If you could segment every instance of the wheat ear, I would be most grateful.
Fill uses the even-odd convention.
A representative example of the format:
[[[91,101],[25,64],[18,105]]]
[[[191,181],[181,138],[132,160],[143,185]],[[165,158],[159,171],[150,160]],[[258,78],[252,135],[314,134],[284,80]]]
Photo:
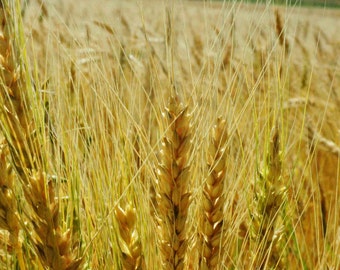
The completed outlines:
[[[19,238],[20,225],[17,210],[17,205],[15,197],[13,190],[13,175],[11,169],[6,160],[6,157],[8,154],[6,150],[5,145],[2,145],[0,151],[0,215],[0,228],[9,231],[10,244],[12,248],[16,254],[19,265],[21,270],[26,269],[24,262],[21,245]]]
[[[31,239],[42,264],[47,268],[65,270],[72,270],[79,269],[82,263],[82,258],[76,258],[75,253],[78,250],[73,250],[71,229],[63,233],[59,224],[59,203],[55,196],[55,194],[52,180],[48,180],[47,174],[38,171],[36,172],[31,172],[29,179],[29,185],[25,185],[23,186],[25,197],[30,207],[28,211],[34,228],[34,233]]]
[[[212,140],[209,146],[207,161],[209,172],[209,174],[203,186],[203,196],[202,203],[203,213],[200,228],[201,239],[200,244],[202,245],[200,257],[200,269],[215,269],[220,261],[221,251],[223,251],[223,228],[224,224],[223,215],[223,209],[225,202],[225,198],[223,193],[224,189],[224,184],[226,172],[226,160],[227,156],[226,151],[227,134],[226,129],[226,121],[220,118],[218,118],[213,130]]]
[[[139,235],[136,226],[136,211],[130,204],[124,209],[118,205],[115,210],[115,215],[119,225],[120,239],[119,244],[122,256],[122,261],[123,269],[131,269],[135,270],[140,269],[144,269],[144,259],[142,255],[142,248]]]
[[[186,223],[189,204],[190,204],[190,193],[188,192],[189,170],[188,157],[191,146],[190,135],[190,118],[186,107],[179,103],[178,98],[171,98],[170,103],[164,114],[167,121],[168,131],[162,142],[162,147],[160,153],[160,158],[157,173],[158,177],[156,190],[157,194],[156,196],[158,210],[157,215],[159,241],[159,245],[163,261],[163,269],[183,269],[187,247]]]
[[[19,24],[20,19],[16,17],[18,10],[13,2],[9,1],[0,1],[0,45],[1,87],[2,128],[9,148],[15,170],[22,184],[25,197],[28,203],[27,216],[33,225],[34,230],[34,234],[30,237],[33,244],[43,266],[50,269],[67,270],[79,269],[82,259],[76,259],[73,250],[71,250],[71,232],[62,233],[61,228],[58,223],[59,211],[58,207],[60,205],[54,195],[54,191],[53,182],[49,180],[43,170],[43,151],[38,144],[34,145],[34,133],[35,125],[29,102],[27,84],[24,80],[25,76],[25,69],[23,64],[15,61],[21,57],[18,41],[11,39],[16,35],[15,24]]]
[[[18,168],[21,167],[28,167],[31,159],[29,156],[26,143],[29,136],[29,125],[26,114],[25,91],[21,91],[20,86],[21,75],[20,65],[16,63],[16,52],[12,38],[14,34],[14,17],[11,12],[12,10],[8,3],[4,3],[1,0],[0,15],[0,51],[1,83],[2,118],[4,116],[3,125],[11,131],[3,134],[7,135],[7,141],[9,141],[9,146],[17,151],[12,151],[14,162],[16,162]]]
[[[307,128],[308,134],[308,138],[311,143],[311,147],[321,146],[322,148],[331,153],[337,156],[340,156],[340,147],[334,142],[333,141],[326,138],[319,133],[313,126],[311,121],[309,121],[308,124]]]
[[[0,159],[0,171],[1,175],[0,182],[0,204],[1,216],[0,227],[9,231],[10,235],[10,243],[14,249],[17,257],[20,269],[26,269],[23,258],[21,246],[19,239],[19,235],[20,227],[15,196],[13,192],[13,175],[10,171],[6,158],[9,154],[7,151],[6,143],[4,143],[1,148]],[[5,100],[12,99],[14,100],[13,104],[18,107],[22,102],[21,96],[16,97],[11,88],[15,90],[19,88],[18,83],[18,74],[12,54],[12,50],[9,35],[11,30],[7,23],[7,15],[5,9],[7,6],[1,0],[0,5],[0,66],[1,72],[0,76],[1,82],[1,98],[3,105],[1,109],[3,116],[3,111],[9,117],[14,119],[13,115],[9,114],[9,110],[5,101]],[[14,120],[18,120],[21,124],[26,126],[26,122],[22,110],[18,110],[18,117]],[[21,133],[15,136],[15,140],[21,144],[23,140]],[[10,128],[15,129],[17,125],[15,125]],[[2,125],[6,122],[4,121]]]
[[[255,245],[254,247],[253,262],[256,269],[267,269],[276,268],[285,269],[285,257],[283,253],[282,244],[285,234],[285,227],[280,218],[283,218],[283,210],[286,200],[286,189],[283,182],[282,175],[282,164],[280,148],[279,131],[276,125],[272,131],[269,149],[262,171],[258,173],[255,186],[254,207],[252,210],[251,239]]]

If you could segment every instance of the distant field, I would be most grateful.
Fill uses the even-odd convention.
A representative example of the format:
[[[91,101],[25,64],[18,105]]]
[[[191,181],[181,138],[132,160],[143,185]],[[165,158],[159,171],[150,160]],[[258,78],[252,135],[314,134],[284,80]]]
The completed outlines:
[[[272,0],[274,1],[270,1],[275,4],[286,5],[286,4],[300,6],[316,6],[321,7],[336,8],[340,7],[340,1],[338,0],[286,0],[288,1],[282,0]],[[257,1],[251,0],[248,1],[255,2]],[[267,1],[263,1],[261,0],[261,2],[265,2]]]
[[[319,7],[336,8],[340,8],[340,1],[338,0],[266,0],[241,0],[241,2],[256,3],[268,3],[281,5],[300,6],[315,6]],[[223,2],[223,0],[212,0],[215,1],[219,1]]]

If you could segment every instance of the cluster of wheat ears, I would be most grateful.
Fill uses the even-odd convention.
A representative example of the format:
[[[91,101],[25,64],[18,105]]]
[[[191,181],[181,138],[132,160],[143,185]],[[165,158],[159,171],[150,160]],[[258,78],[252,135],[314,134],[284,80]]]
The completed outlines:
[[[101,269],[340,269],[339,170],[340,140],[338,127],[340,74],[340,42],[332,33],[331,22],[336,30],[338,10],[306,10],[309,15],[320,19],[325,12],[324,27],[309,20],[304,9],[255,4],[171,1],[142,3],[105,1],[99,6],[88,0],[75,5],[72,1],[1,1],[0,6],[0,242],[0,269],[52,269],[56,270]]]

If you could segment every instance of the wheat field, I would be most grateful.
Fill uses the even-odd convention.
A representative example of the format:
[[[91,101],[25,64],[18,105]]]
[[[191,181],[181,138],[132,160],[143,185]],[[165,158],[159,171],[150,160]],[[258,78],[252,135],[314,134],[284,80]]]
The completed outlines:
[[[340,10],[239,2],[135,0],[119,1],[83,1],[51,0],[11,1],[1,0],[0,7],[1,126],[0,141],[0,269],[51,269],[56,270],[101,269],[340,269],[339,173],[340,139],[339,127],[340,107]]]

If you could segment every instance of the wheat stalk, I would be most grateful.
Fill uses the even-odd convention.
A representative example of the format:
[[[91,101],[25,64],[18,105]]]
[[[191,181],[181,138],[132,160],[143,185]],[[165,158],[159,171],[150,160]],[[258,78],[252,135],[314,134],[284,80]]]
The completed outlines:
[[[285,257],[282,252],[282,243],[285,236],[285,229],[284,224],[280,224],[280,218],[283,214],[283,210],[286,200],[286,189],[282,181],[282,159],[280,150],[279,131],[276,125],[272,131],[269,149],[262,171],[258,173],[258,177],[255,184],[255,192],[253,208],[251,215],[252,219],[251,224],[251,239],[254,243],[253,256],[253,263],[256,269],[269,269],[278,267],[285,269]]]
[[[200,230],[201,237],[200,242],[202,246],[199,262],[200,262],[200,269],[215,269],[220,262],[221,252],[224,248],[223,241],[223,230],[224,224],[223,213],[223,209],[225,202],[224,190],[226,170],[226,161],[227,157],[226,150],[227,135],[226,128],[226,121],[218,117],[216,124],[213,129],[213,138],[210,144],[207,159],[209,174],[207,179],[204,184],[202,204],[203,212]]]
[[[188,155],[191,147],[190,136],[190,118],[186,107],[179,103],[178,98],[171,98],[170,103],[163,116],[167,119],[168,129],[167,135],[163,138],[162,145],[157,173],[158,177],[156,190],[157,194],[157,214],[159,241],[159,246],[163,260],[163,269],[183,269],[187,247],[186,223],[190,198],[190,194],[188,191],[189,172]]]

